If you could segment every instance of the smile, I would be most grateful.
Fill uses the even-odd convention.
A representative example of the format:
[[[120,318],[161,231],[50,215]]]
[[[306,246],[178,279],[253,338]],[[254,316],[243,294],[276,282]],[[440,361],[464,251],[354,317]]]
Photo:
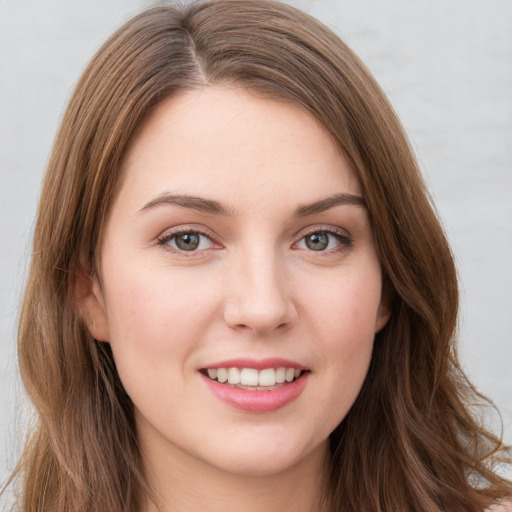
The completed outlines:
[[[221,367],[204,369],[200,372],[214,381],[241,389],[250,390],[266,390],[270,391],[287,385],[293,382],[301,376],[306,370],[290,367],[265,368],[260,370],[253,368],[240,368],[234,367],[226,368]]]
[[[297,400],[307,386],[311,374],[311,370],[294,361],[278,358],[269,358],[261,360],[247,359],[242,358],[220,361],[198,370],[204,383],[218,400],[232,408],[249,413],[267,413],[276,411]]]

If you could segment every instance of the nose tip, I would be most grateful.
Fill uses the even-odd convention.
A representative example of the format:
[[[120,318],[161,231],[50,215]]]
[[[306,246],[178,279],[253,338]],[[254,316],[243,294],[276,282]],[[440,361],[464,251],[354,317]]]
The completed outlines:
[[[282,308],[276,307],[268,304],[265,309],[256,307],[249,305],[231,304],[226,308],[225,315],[226,324],[232,328],[238,330],[250,330],[257,334],[266,335],[277,330],[282,330],[293,323],[291,314]]]
[[[246,267],[243,277],[239,276],[230,288],[231,293],[227,300],[224,315],[225,322],[231,328],[238,330],[249,330],[257,334],[266,335],[277,330],[282,330],[294,324],[297,318],[297,311],[289,289],[283,277],[279,278],[275,270],[265,271],[260,268],[256,271],[251,272]]]

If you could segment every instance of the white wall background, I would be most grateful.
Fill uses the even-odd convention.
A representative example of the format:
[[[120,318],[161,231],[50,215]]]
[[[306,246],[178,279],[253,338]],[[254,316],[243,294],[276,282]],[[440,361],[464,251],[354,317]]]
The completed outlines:
[[[512,443],[512,161],[512,1],[508,0],[334,0],[289,0],[293,4],[315,15],[341,35],[368,65],[390,97],[410,135],[456,255],[462,284],[461,351],[466,369],[480,389],[494,400],[503,414],[507,443]],[[22,392],[16,376],[15,336],[19,305],[30,249],[30,240],[41,177],[62,111],[81,70],[103,40],[126,18],[154,2],[143,0],[0,0],[0,389],[0,483],[5,480],[16,459],[22,434]]]

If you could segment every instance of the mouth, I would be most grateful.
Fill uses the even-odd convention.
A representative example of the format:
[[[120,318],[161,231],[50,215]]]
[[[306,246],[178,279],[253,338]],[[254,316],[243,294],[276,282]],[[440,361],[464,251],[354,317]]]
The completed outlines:
[[[213,395],[232,408],[252,414],[256,413],[260,414],[273,412],[284,408],[299,398],[308,385],[311,370],[294,361],[280,358],[252,359],[239,358],[220,361],[199,369],[202,379]]]
[[[300,368],[279,366],[275,368],[270,367],[261,369],[246,367],[232,367],[204,368],[200,370],[203,375],[211,380],[221,384],[235,388],[251,391],[272,391],[286,386],[301,378],[308,370]]]

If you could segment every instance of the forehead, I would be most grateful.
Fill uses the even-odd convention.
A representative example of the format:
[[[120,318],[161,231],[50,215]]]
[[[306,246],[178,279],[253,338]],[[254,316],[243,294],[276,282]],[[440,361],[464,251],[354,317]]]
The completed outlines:
[[[165,100],[154,110],[135,135],[124,159],[122,193],[134,194],[143,199],[167,191],[210,197],[229,203],[248,203],[269,200],[268,195],[295,203],[302,203],[338,192],[360,194],[359,183],[331,136],[311,115],[298,105],[263,98],[238,87],[227,86],[209,86],[180,94]]]

